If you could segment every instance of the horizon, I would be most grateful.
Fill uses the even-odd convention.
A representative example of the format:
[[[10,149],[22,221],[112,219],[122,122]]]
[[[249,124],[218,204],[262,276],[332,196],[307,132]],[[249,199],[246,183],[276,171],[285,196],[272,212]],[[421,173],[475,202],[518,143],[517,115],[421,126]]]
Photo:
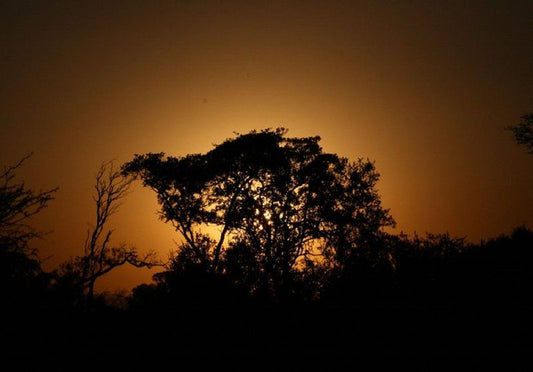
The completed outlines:
[[[16,174],[33,190],[60,188],[50,206],[34,219],[36,228],[51,232],[44,241],[33,242],[50,268],[82,252],[87,228],[93,217],[92,187],[100,163],[115,159],[117,166],[132,160],[134,154],[165,152],[170,157],[206,152],[229,137],[255,129],[287,127],[289,137],[321,136],[324,150],[355,161],[360,157],[374,161],[381,178],[377,185],[383,206],[398,223],[392,233],[448,233],[474,242],[498,236],[522,225],[533,227],[532,158],[504,127],[518,124],[521,115],[533,111],[533,29],[529,17],[533,10],[533,2],[410,3],[336,2],[250,4],[243,2],[92,4],[7,2],[2,5],[1,73],[0,166],[12,165],[30,152],[35,153]],[[113,240],[137,246],[140,251],[155,249],[163,259],[174,249],[178,234],[158,219],[156,195],[138,182],[110,224],[116,231]],[[153,270],[122,268],[98,282],[99,290],[127,288],[150,281]]]

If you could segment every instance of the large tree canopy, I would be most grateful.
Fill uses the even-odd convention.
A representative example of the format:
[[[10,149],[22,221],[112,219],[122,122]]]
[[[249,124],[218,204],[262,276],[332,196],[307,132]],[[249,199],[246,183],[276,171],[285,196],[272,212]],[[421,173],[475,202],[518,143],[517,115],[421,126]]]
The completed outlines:
[[[319,137],[287,138],[285,128],[238,135],[222,143],[206,154],[196,154],[183,157],[166,157],[163,153],[138,155],[123,167],[124,173],[136,176],[156,192],[161,206],[161,217],[172,224],[182,236],[185,242],[181,249],[182,257],[188,257],[212,271],[236,270],[256,287],[265,286],[274,289],[287,283],[293,275],[305,269],[306,263],[317,262],[339,265],[355,250],[367,245],[382,227],[394,224],[387,210],[382,208],[375,186],[379,176],[372,162],[360,159],[355,163],[331,153],[325,153],[319,145]],[[204,233],[208,231],[217,231],[217,235]]]

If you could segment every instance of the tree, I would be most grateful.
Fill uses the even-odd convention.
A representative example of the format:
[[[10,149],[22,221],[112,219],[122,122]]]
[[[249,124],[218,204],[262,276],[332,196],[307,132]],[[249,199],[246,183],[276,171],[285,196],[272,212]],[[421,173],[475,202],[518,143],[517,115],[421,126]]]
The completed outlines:
[[[47,279],[42,270],[40,262],[37,256],[37,251],[30,247],[29,243],[32,239],[44,237],[45,233],[36,229],[29,224],[30,219],[44,209],[52,199],[58,188],[36,192],[28,188],[24,182],[15,182],[16,172],[31,155],[30,153],[14,165],[5,167],[0,174],[0,291],[2,295],[1,301],[11,306],[36,299],[46,289]]]
[[[59,188],[36,192],[27,188],[24,182],[14,183],[15,173],[31,155],[31,154],[21,159],[17,164],[5,167],[2,173],[0,173],[0,245],[5,249],[31,255],[35,255],[35,251],[30,249],[28,243],[31,239],[43,237],[44,233],[37,230],[28,223],[30,218],[37,214],[44,209],[53,198],[54,194]]]
[[[522,116],[519,124],[515,126],[510,126],[506,128],[513,132],[516,142],[521,145],[525,146],[529,154],[533,154],[533,113],[529,113]]]
[[[394,223],[387,210],[382,208],[379,197],[374,187],[379,175],[370,161],[360,159],[356,162],[323,151],[319,144],[320,137],[288,138],[284,128],[273,130],[253,131],[225,141],[206,154],[194,154],[183,157],[165,157],[164,153],[139,155],[123,166],[123,173],[142,179],[144,185],[156,191],[161,208],[161,219],[171,223],[185,241],[180,250],[190,252],[184,255],[211,272],[234,275],[238,283],[247,285],[252,292],[262,290],[278,295],[294,287],[294,282],[313,265],[338,265],[355,250],[366,245],[381,228]],[[216,236],[206,232],[218,230]]]
[[[132,180],[121,176],[121,172],[113,168],[113,162],[102,164],[96,176],[94,200],[96,205],[95,224],[88,230],[84,246],[84,254],[73,258],[69,261],[61,265],[57,273],[59,282],[68,282],[73,285],[79,294],[87,296],[87,302],[90,306],[94,296],[94,288],[96,280],[116,268],[125,264],[130,264],[136,267],[151,267],[159,264],[156,259],[155,252],[151,251],[143,255],[139,254],[135,247],[127,247],[125,243],[114,245],[110,243],[113,230],[106,229],[110,217],[117,212],[122,200],[127,194]]]

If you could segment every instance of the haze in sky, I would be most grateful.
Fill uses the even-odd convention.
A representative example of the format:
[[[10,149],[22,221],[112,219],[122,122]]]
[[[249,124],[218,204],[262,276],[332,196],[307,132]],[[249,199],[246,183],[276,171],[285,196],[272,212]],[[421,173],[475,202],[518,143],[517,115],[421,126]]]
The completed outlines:
[[[383,202],[397,222],[396,232],[445,232],[474,241],[498,235],[522,224],[533,226],[533,157],[515,143],[505,127],[518,123],[522,114],[533,111],[533,2],[529,1],[263,1],[121,1],[97,2],[1,1],[0,12],[0,164],[13,164],[29,152],[35,153],[19,174],[34,189],[61,187],[54,201],[34,221],[42,230],[53,230],[44,241],[34,242],[49,268],[73,255],[81,254],[86,231],[93,217],[92,187],[99,164],[114,158],[117,165],[132,159],[134,153],[161,152],[176,156],[207,151],[236,132],[280,126],[289,128],[289,136],[321,135],[324,149],[355,160],[360,157],[372,159],[382,176],[378,186]],[[154,249],[165,259],[179,237],[157,217],[156,195],[137,184],[112,222],[116,242],[125,241],[143,250]],[[100,289],[127,288],[151,280],[149,270],[121,269],[100,282]]]

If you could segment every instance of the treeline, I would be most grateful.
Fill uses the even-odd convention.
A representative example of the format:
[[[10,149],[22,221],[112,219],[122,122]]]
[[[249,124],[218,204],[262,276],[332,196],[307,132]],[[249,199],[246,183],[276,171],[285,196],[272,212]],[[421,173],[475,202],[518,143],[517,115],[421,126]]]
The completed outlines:
[[[463,306],[468,303],[478,304],[489,303],[491,308],[513,304],[524,306],[530,302],[533,273],[533,232],[525,227],[519,227],[509,235],[503,235],[478,244],[465,243],[463,239],[452,239],[447,235],[433,235],[411,238],[405,235],[383,235],[383,245],[374,247],[378,251],[382,249],[387,252],[387,259],[379,260],[363,255],[354,257],[343,269],[334,275],[311,281],[295,282],[290,295],[283,299],[270,297],[260,293],[250,293],[248,284],[234,279],[227,273],[213,273],[196,264],[185,264],[176,257],[172,259],[165,270],[154,275],[153,283],[137,286],[129,296],[121,301],[115,300],[107,293],[95,298],[94,308],[107,306],[139,310],[144,309],[169,309],[201,307],[205,305],[228,306],[235,302],[278,303],[320,303],[336,305],[370,306],[378,301],[424,302],[429,305],[454,306]],[[44,272],[38,259],[7,249],[4,244],[0,250],[2,302],[3,309],[31,310],[62,307],[75,309],[79,304],[79,299],[75,299],[70,288],[53,272]],[[79,310],[88,310],[79,306]]]
[[[376,306],[414,306],[423,309],[439,308],[451,311],[459,311],[476,306],[488,310],[513,308],[518,311],[528,305],[532,294],[533,274],[533,232],[525,227],[518,227],[511,233],[476,244],[466,243],[464,239],[453,238],[446,234],[429,234],[424,237],[415,236],[383,234],[370,253],[364,252],[354,255],[341,269],[329,274],[306,273],[303,277],[311,280],[293,281],[289,294],[282,298],[269,296],[264,293],[250,293],[250,283],[234,278],[229,272],[213,273],[198,264],[191,263],[185,264],[179,256],[172,259],[167,269],[155,275],[153,283],[141,285],[133,289],[128,301],[128,308],[138,310],[175,309],[231,306],[244,303],[292,305],[299,304],[320,304],[326,306],[345,306],[359,308],[372,308]]]
[[[410,237],[406,235],[383,235],[383,243],[374,247],[376,251],[383,250],[386,258],[380,259],[363,254],[354,256],[341,270],[328,276],[322,275],[309,281],[294,282],[290,294],[283,298],[269,296],[263,293],[250,293],[249,283],[237,280],[226,272],[214,273],[197,264],[181,262],[179,257],[174,257],[162,271],[154,275],[153,282],[135,287],[128,296],[116,298],[110,293],[97,294],[91,308],[82,307],[69,284],[55,272],[45,272],[37,259],[2,247],[0,260],[2,309],[29,312],[52,310],[77,310],[81,312],[113,309],[117,311],[194,310],[205,308],[220,308],[244,305],[278,306],[318,304],[328,306],[359,308],[372,308],[376,306],[418,306],[422,309],[440,308],[451,311],[480,307],[486,311],[510,309],[518,312],[529,307],[533,293],[533,231],[525,227],[518,227],[513,232],[477,244],[467,243],[462,239],[452,239],[448,234]]]
[[[387,253],[383,259],[366,255],[355,256],[337,273],[319,281],[296,283],[290,296],[282,299],[250,292],[246,284],[237,282],[225,272],[215,274],[196,264],[183,264],[177,257],[161,272],[154,276],[154,283],[137,286],[128,297],[118,300],[97,293],[89,308],[80,307],[79,299],[58,282],[53,273],[44,273],[35,260],[2,253],[3,335],[14,348],[11,352],[40,358],[74,348],[81,359],[88,348],[93,358],[112,357],[118,351],[144,353],[142,358],[150,360],[149,353],[173,353],[185,364],[218,363],[222,360],[256,361],[270,354],[265,363],[294,358],[293,352],[313,359],[299,361],[297,365],[371,362],[377,365],[403,363],[430,370],[444,366],[487,365],[512,353],[527,355],[532,325],[533,266],[532,261],[533,231],[521,226],[512,232],[477,244],[472,244],[444,235],[430,235],[423,237],[384,235],[381,244],[374,247]],[[511,365],[522,359],[514,359],[507,362]]]
[[[323,151],[319,144],[320,137],[288,138],[284,129],[239,134],[206,153],[173,158],[160,154],[137,155],[118,170],[105,163],[96,175],[95,190],[96,218],[78,255],[49,273],[44,271],[30,241],[43,235],[30,226],[29,218],[40,211],[52,200],[56,189],[37,193],[16,182],[14,173],[23,162],[7,168],[0,176],[0,305],[3,316],[2,332],[19,353],[50,351],[51,345],[93,350],[95,356],[111,350],[179,349],[183,358],[196,362],[229,358],[245,359],[290,357],[296,349],[300,356],[353,361],[352,353],[388,361],[408,355],[430,362],[461,346],[466,351],[471,344],[501,351],[506,344],[518,351],[521,340],[531,329],[533,269],[533,232],[525,226],[516,228],[512,233],[475,244],[442,233],[419,236],[387,234],[384,229],[395,224],[387,209],[382,207],[375,185],[380,177],[371,161],[360,159],[355,162]],[[113,244],[108,222],[136,178],[155,192],[161,207],[160,217],[172,225],[183,242],[167,263],[159,261],[153,252],[142,254],[125,244]],[[95,293],[94,286],[99,277],[124,264],[161,267],[151,283],[138,286],[126,297]],[[208,225],[217,236],[204,233]]]

